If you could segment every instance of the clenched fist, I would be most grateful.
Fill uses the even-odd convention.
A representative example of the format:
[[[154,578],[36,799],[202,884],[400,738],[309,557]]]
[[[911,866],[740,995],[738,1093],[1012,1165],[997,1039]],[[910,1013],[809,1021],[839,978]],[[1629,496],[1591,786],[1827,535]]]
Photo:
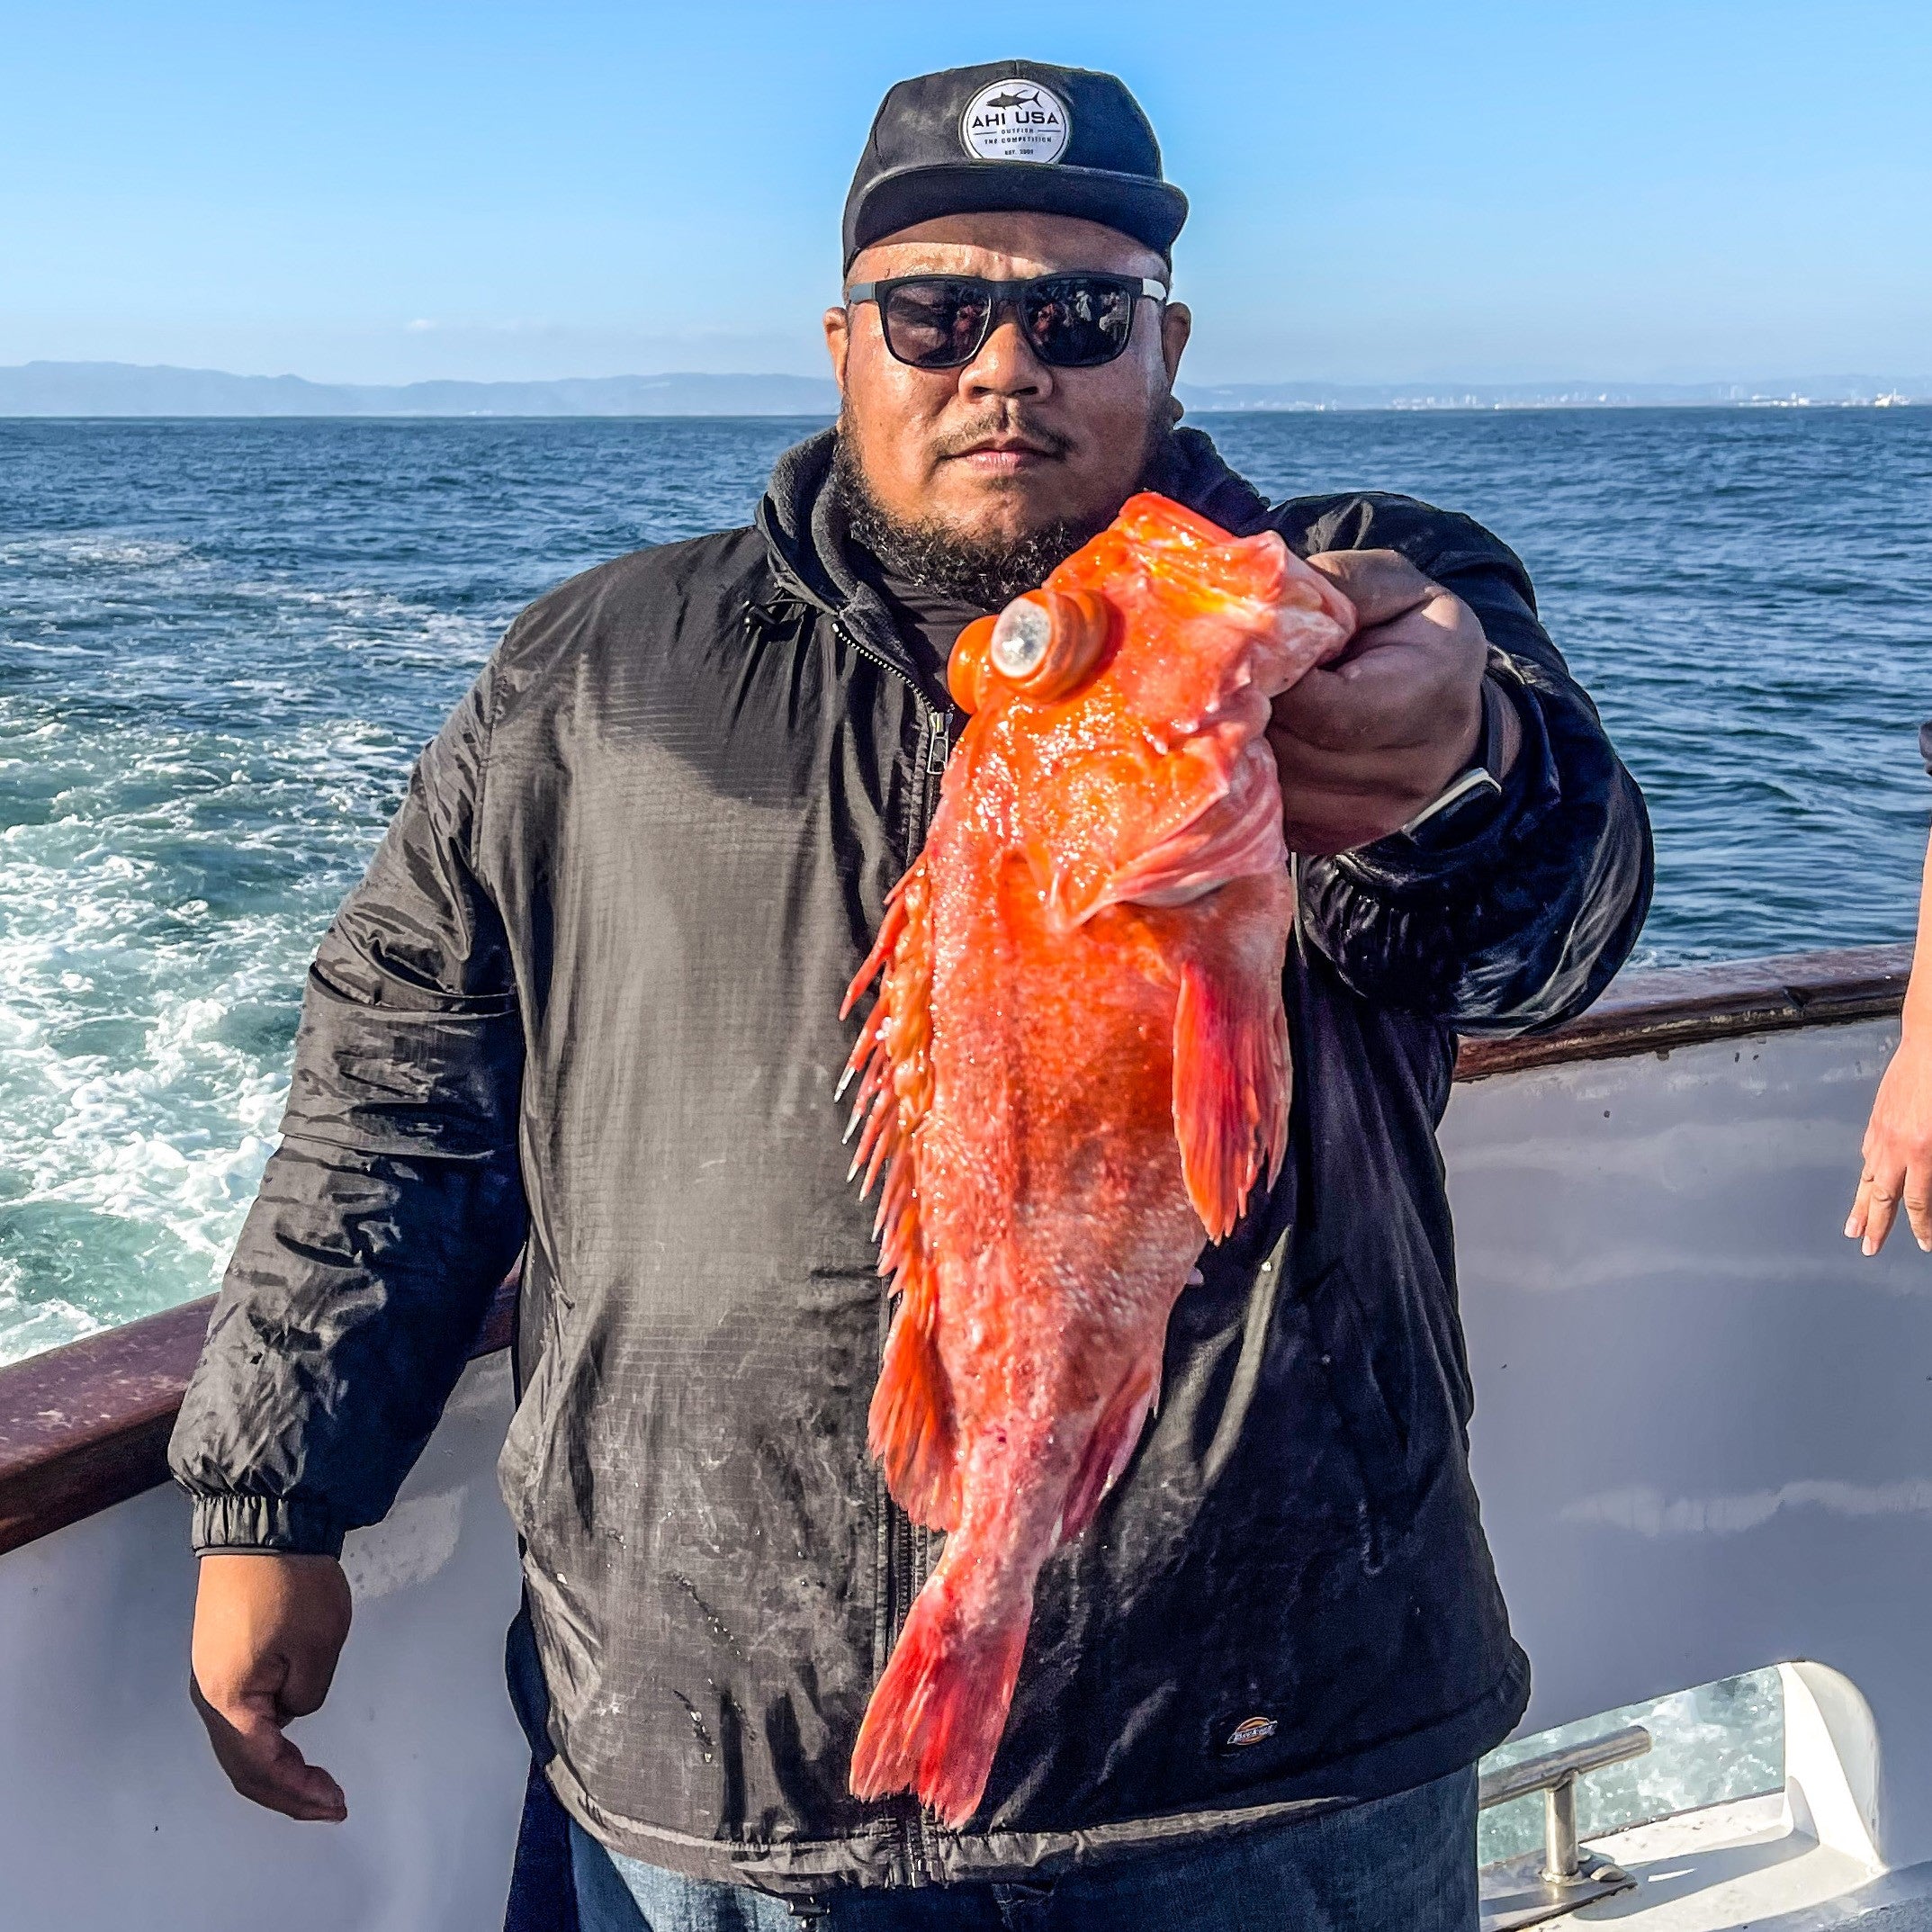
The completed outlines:
[[[340,1821],[347,1816],[344,1793],[327,1770],[309,1765],[283,1730],[288,1722],[321,1707],[350,1625],[352,1607],[348,1584],[340,1565],[330,1557],[266,1552],[212,1552],[201,1558],[192,1650],[191,1697],[209,1733],[216,1757],[238,1793],[266,1808],[301,1820]]]
[[[1307,561],[1337,585],[1358,611],[1357,629],[1341,654],[1307,675],[1275,701],[1269,737],[1281,777],[1287,843],[1293,851],[1325,855],[1367,844],[1402,827],[1475,761],[1482,722],[1482,684],[1488,648],[1480,623],[1469,607],[1391,550],[1318,553]],[[1504,750],[1505,770],[1520,749],[1521,723],[1509,705]]]

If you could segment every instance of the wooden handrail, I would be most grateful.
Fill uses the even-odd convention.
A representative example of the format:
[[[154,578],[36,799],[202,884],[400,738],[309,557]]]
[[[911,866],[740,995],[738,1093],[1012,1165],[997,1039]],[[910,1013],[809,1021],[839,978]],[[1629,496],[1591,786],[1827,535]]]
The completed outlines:
[[[167,1481],[166,1443],[205,1334],[215,1298],[210,1296],[86,1337],[0,1370],[0,1552],[6,1551]],[[472,1352],[472,1359],[502,1351],[509,1343],[517,1282],[514,1275],[499,1288]]]
[[[1467,1081],[1532,1067],[1658,1052],[1722,1038],[1882,1017],[1900,1011],[1912,959],[1910,945],[1893,945],[1766,957],[1730,963],[1624,973],[1585,1016],[1552,1031],[1502,1039],[1466,1039],[1458,1053],[1457,1079]]]
[[[165,1482],[166,1442],[203,1337],[213,1301],[205,1298],[0,1369],[0,1553],[17,1547]],[[1456,1078],[1467,1081],[1554,1065],[1673,1049],[1712,1039],[1885,1016],[1901,1005],[1911,948],[1896,946],[1774,957],[1732,964],[1625,974],[1583,1019],[1544,1034],[1461,1043]],[[508,1346],[515,1307],[515,1277],[500,1289],[472,1354],[481,1357]]]

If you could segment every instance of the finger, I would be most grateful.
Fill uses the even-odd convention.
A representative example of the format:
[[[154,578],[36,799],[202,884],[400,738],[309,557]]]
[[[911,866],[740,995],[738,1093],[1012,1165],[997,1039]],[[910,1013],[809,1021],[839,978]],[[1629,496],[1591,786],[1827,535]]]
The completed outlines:
[[[1908,1168],[1903,1194],[1903,1205],[1914,1238],[1923,1252],[1932,1252],[1932,1170],[1920,1164]]]
[[[1867,1256],[1875,1255],[1883,1245],[1897,1213],[1903,1186],[1903,1164],[1888,1163],[1874,1167],[1869,1189],[1866,1221],[1862,1242],[1862,1252]]]
[[[1425,740],[1402,747],[1370,744],[1353,750],[1334,750],[1312,743],[1296,730],[1269,729],[1268,741],[1281,776],[1286,834],[1291,850],[1317,854],[1348,849],[1380,838],[1413,818],[1469,760],[1459,742],[1432,743]],[[1323,720],[1312,729],[1334,736],[1342,730]]]
[[[339,1821],[347,1816],[346,1799],[339,1785],[324,1768],[309,1764],[268,1709],[246,1706],[220,1709],[191,1684],[191,1695],[209,1734],[215,1757],[237,1792],[255,1802],[292,1819],[307,1821]]]
[[[346,1818],[346,1802],[338,1784],[323,1767],[309,1765],[297,1747],[271,1721],[264,1717],[235,1730],[227,1749],[217,1748],[216,1756],[238,1792],[253,1802],[301,1821],[339,1821]]]
[[[1413,662],[1432,666],[1437,678],[1460,681],[1480,677],[1487,664],[1488,649],[1486,634],[1474,611],[1453,594],[1432,585],[1430,596],[1419,605],[1357,632],[1345,651],[1331,662],[1333,669],[1345,676],[1361,676],[1357,665],[1377,671],[1387,669],[1388,661],[1379,654],[1398,649],[1413,654]]]
[[[1854,1202],[1844,1228],[1846,1238],[1857,1239],[1864,1236],[1869,1214],[1871,1179],[1868,1173],[1862,1176],[1856,1191]]]
[[[1331,580],[1356,608],[1359,631],[1370,629],[1425,604],[1441,589],[1405,557],[1391,550],[1320,552],[1307,559],[1310,566]]]
[[[1466,678],[1466,668],[1437,635],[1376,647],[1360,656],[1312,670],[1274,701],[1273,722],[1295,737],[1320,750],[1345,755],[1398,750],[1432,742],[1441,734],[1442,708],[1460,696],[1473,718],[1480,712],[1479,683]],[[1473,685],[1469,693],[1458,693],[1456,687],[1466,680]]]
[[[1442,786],[1419,773],[1415,753],[1339,755],[1317,750],[1272,732],[1268,738],[1281,777],[1285,831],[1291,849],[1307,853],[1338,852],[1376,840],[1412,818]]]
[[[1897,1209],[1897,1199],[1874,1189],[1872,1195],[1861,1245],[1863,1254],[1869,1257],[1879,1253],[1889,1235]]]
[[[292,1647],[286,1660],[286,1671],[274,1700],[280,1714],[284,1720],[310,1714],[321,1706],[327,1696],[340,1654],[339,1649],[327,1646]]]

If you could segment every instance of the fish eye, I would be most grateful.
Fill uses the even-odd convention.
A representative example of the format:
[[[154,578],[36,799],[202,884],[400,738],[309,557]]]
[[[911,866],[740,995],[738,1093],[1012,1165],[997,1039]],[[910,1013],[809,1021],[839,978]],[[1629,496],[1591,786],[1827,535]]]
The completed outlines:
[[[1043,663],[1052,640],[1054,625],[1050,609],[1030,595],[1023,595],[1008,605],[997,619],[990,641],[989,654],[995,669],[1005,678],[1017,682],[1027,678]]]
[[[1083,686],[1105,658],[1115,618],[1106,598],[1097,591],[1043,589],[1023,593],[993,619],[985,652],[991,669],[1022,696],[1037,702],[1052,702],[1069,696]]]

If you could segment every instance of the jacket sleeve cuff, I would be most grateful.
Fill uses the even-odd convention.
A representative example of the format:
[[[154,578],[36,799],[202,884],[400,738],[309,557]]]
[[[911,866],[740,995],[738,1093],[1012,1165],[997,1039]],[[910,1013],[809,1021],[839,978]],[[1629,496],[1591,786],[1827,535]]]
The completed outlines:
[[[247,1551],[340,1556],[345,1533],[327,1507],[309,1500],[245,1495],[197,1496],[192,1514],[191,1540],[195,1555],[223,1551]]]
[[[1500,808],[1486,825],[1463,842],[1430,850],[1397,833],[1334,858],[1332,863],[1369,888],[1391,897],[1461,888],[1499,869],[1508,854],[1560,802],[1561,791],[1549,732],[1537,697],[1510,661],[1492,649],[1489,673],[1515,708],[1523,731],[1517,757],[1505,779]]]

